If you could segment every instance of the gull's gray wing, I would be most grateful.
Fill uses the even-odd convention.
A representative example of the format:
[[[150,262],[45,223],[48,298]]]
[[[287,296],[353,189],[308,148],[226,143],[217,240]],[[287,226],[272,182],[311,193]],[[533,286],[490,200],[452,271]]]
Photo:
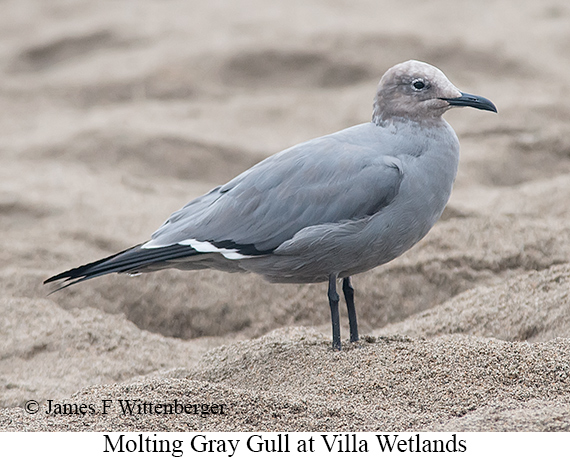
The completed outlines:
[[[145,247],[161,247],[181,243],[196,246],[192,241],[207,242],[219,248],[233,249],[244,255],[268,253],[306,227],[327,223],[358,219],[374,214],[390,203],[398,191],[402,177],[402,165],[399,159],[389,154],[390,150],[376,141],[366,141],[367,124],[298,145],[266,159],[226,184],[191,202],[171,216],[160,229],[154,233],[152,239]]]
[[[269,254],[304,228],[330,223],[360,219],[376,213],[386,207],[398,193],[403,174],[402,162],[391,153],[400,145],[382,141],[381,131],[370,123],[358,126],[301,144],[266,159],[229,182],[192,201],[171,216],[153,235],[150,241],[97,261],[67,271],[47,279],[46,283],[62,280],[66,283],[61,288],[113,272],[134,273],[170,267],[181,267],[193,257],[192,268],[207,268],[212,266],[230,271],[240,270],[230,261],[245,256]],[[225,263],[207,263],[212,259],[203,253],[220,252],[226,259]]]

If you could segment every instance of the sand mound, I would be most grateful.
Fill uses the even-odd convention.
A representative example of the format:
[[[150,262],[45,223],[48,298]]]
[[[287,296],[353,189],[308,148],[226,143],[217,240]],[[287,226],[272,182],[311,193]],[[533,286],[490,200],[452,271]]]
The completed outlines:
[[[526,343],[458,336],[442,336],[427,340],[397,336],[365,339],[358,347],[335,354],[329,347],[329,340],[304,328],[277,331],[259,339],[222,347],[207,354],[194,371],[179,373],[164,373],[155,378],[146,378],[138,382],[95,387],[80,392],[60,403],[94,405],[94,413],[40,416],[25,414],[21,408],[8,409],[0,413],[0,426],[5,430],[167,430],[234,431],[263,430],[267,431],[372,430],[526,430],[557,431],[570,429],[568,340],[559,339],[544,343]],[[163,409],[153,413],[124,413],[120,405],[128,400],[135,403],[171,404],[175,403],[224,405],[224,414],[199,415],[194,412],[165,415]],[[111,399],[113,403],[103,416],[102,399]]]
[[[61,414],[50,410],[55,406],[42,402],[40,415],[29,415],[20,408],[5,409],[0,415],[0,427],[5,430],[218,430],[316,431],[321,430],[435,430],[552,431],[569,430],[570,338],[551,338],[558,333],[567,336],[569,266],[564,264],[538,273],[522,274],[498,286],[474,288],[433,309],[382,329],[382,336],[368,336],[339,353],[331,351],[329,338],[306,328],[293,327],[274,331],[260,338],[223,346],[209,351],[196,362],[197,356],[216,341],[184,342],[140,331],[123,319],[89,309],[65,312],[46,300],[35,302],[31,311],[25,302],[11,299],[3,304],[9,312],[6,321],[11,333],[2,353],[6,391],[12,393],[2,401],[7,405],[16,398],[52,399],[85,384],[79,376],[87,376],[91,383],[108,383],[159,370],[135,382],[91,387],[57,403],[71,405],[94,405],[86,414]],[[132,403],[225,405],[223,414],[124,412],[120,404],[128,400]],[[13,379],[27,378],[27,386],[11,382],[7,374],[17,366]],[[104,399],[112,400],[105,415],[102,410]],[[48,373],[39,371],[37,367],[51,367]],[[164,367],[180,368],[161,371]]]
[[[380,334],[390,334],[394,332],[410,335],[426,337],[450,333],[461,333],[496,338],[508,341],[548,341],[557,337],[570,338],[570,265],[566,264],[543,271],[519,276],[494,287],[477,287],[459,295],[443,304],[418,314],[400,323],[388,325],[379,331]]]
[[[105,314],[93,309],[88,308],[65,311],[49,300],[7,298],[0,301],[2,309],[2,339],[0,347],[2,393],[0,403],[4,407],[24,404],[24,400],[33,398],[39,401],[68,396],[80,386],[119,382],[162,369],[194,364],[206,348],[216,343],[205,341],[188,342],[167,338],[140,330],[122,316]]]

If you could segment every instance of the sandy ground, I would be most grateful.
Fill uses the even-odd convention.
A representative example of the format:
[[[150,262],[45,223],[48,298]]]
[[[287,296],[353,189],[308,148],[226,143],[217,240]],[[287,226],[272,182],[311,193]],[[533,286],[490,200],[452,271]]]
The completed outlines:
[[[570,429],[570,4],[563,0],[389,2],[376,0],[223,1],[3,0],[0,21],[0,430],[231,430],[306,431],[318,430],[553,431]],[[354,278],[362,342],[335,354],[330,348],[330,321],[324,285],[271,285],[252,275],[167,271],[131,278],[114,274],[50,295],[41,282],[49,276],[144,241],[173,210],[267,156],[296,143],[368,120],[377,80],[388,67],[413,57],[439,66],[460,89],[488,97],[498,105],[499,115],[464,109],[446,114],[462,142],[462,156],[454,193],[441,221],[419,245],[394,262]],[[225,414],[122,414],[117,402],[128,399],[160,403],[224,404]],[[51,403],[94,406],[84,414],[43,414]],[[40,402],[40,414],[29,414],[22,408],[30,399]],[[113,409],[102,415],[103,400],[112,400]]]

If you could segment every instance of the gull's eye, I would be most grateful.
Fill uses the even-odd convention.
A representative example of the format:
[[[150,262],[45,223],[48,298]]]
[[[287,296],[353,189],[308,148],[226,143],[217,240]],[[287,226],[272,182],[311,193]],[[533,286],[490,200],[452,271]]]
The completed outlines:
[[[412,82],[412,85],[414,89],[419,91],[425,88],[426,87],[426,83],[422,80],[421,79],[417,79]]]

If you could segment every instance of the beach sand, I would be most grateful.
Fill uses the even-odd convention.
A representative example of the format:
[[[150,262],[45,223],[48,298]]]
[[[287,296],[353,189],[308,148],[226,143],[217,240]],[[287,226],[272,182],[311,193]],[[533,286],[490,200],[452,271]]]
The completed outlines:
[[[388,2],[383,0],[219,1],[5,0],[0,23],[0,430],[89,431],[153,430],[250,431],[570,431],[570,29],[570,7],[565,0]],[[104,277],[48,295],[52,289],[41,284],[47,277],[145,241],[174,210],[264,158],[297,143],[369,120],[376,83],[387,68],[414,57],[439,67],[462,90],[487,97],[498,106],[499,115],[466,109],[445,114],[461,141],[461,163],[451,200],[441,219],[423,241],[399,259],[353,278],[362,341],[349,344],[346,311],[341,308],[343,352],[332,352],[326,285],[272,285],[253,275],[168,271],[134,277],[119,275]],[[119,399],[161,404],[172,403],[224,405],[224,414],[122,414]],[[93,405],[85,414],[44,414],[55,405]],[[39,414],[30,414],[23,408],[30,399],[39,402]],[[108,413],[103,415],[103,400],[111,401]]]

